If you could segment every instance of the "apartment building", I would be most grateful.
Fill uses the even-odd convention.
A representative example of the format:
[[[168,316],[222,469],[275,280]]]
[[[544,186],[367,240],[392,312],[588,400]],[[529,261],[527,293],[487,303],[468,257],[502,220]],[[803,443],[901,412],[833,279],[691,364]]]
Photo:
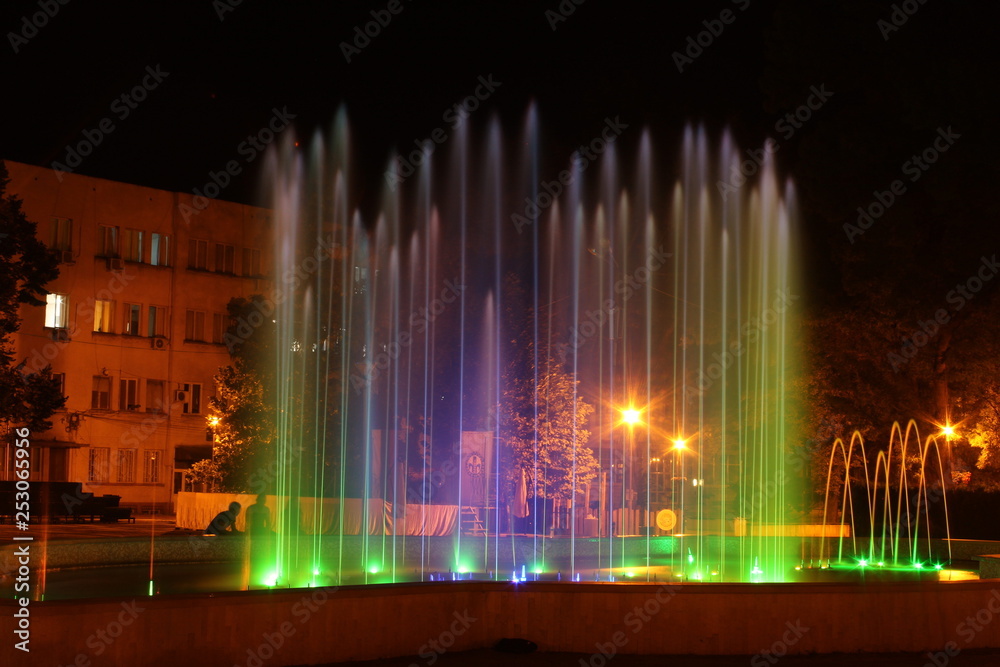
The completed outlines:
[[[31,370],[50,364],[63,383],[66,407],[53,416],[51,431],[32,434],[34,480],[81,482],[86,492],[119,495],[123,505],[170,507],[183,485],[183,471],[195,461],[211,456],[212,437],[207,420],[208,399],[214,394],[214,374],[231,360],[222,339],[228,323],[226,307],[231,298],[267,292],[272,239],[271,213],[264,209],[222,201],[193,201],[193,196],[57,171],[5,160],[11,181],[7,192],[22,198],[25,215],[38,224],[38,235],[60,258],[60,277],[49,284],[46,307],[22,307],[22,329],[15,337],[16,356]],[[12,456],[9,446],[0,463],[0,479],[13,479]]]

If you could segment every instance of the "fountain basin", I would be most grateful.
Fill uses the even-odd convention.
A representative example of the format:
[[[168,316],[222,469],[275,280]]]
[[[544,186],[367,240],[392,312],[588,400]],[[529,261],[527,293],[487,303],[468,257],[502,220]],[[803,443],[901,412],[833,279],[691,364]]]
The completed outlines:
[[[266,561],[248,562],[248,553],[259,554],[267,545],[249,543],[244,537],[206,537],[199,535],[169,535],[157,537],[153,543],[147,538],[123,538],[111,540],[49,540],[39,554],[38,566],[46,568],[45,600],[146,593],[150,588],[165,595],[343,584],[376,584],[462,580],[501,581],[516,578],[554,582],[667,582],[719,582],[731,573],[753,582],[749,573],[740,572],[738,558],[719,563],[687,563],[687,553],[738,553],[747,539],[734,536],[625,537],[613,540],[545,538],[529,536],[505,536],[497,540],[463,536],[460,542],[452,537],[429,538],[342,536],[326,538],[321,549],[326,556],[305,579],[273,578]],[[780,541],[787,564],[782,578],[788,582],[890,583],[904,581],[934,581],[958,578],[951,569],[935,570],[931,563],[923,571],[908,567],[860,567],[846,556],[842,564],[817,560],[817,553],[835,554],[836,541],[787,537]],[[951,541],[954,560],[970,561],[962,570],[975,570],[974,559],[980,554],[1000,553],[997,542]],[[0,573],[17,569],[13,546],[0,549]],[[932,553],[948,553],[948,544],[941,539],[929,544]],[[12,593],[13,579],[0,579],[0,594]],[[310,548],[316,536],[300,536],[293,543]]]
[[[138,611],[135,620],[102,654],[108,664],[249,664],[250,655],[270,655],[267,665],[309,664],[399,656],[433,655],[428,642],[442,637],[450,652],[491,646],[500,637],[525,637],[537,643],[540,650],[596,654],[603,647],[620,653],[651,654],[754,655],[782,640],[787,654],[938,651],[948,642],[961,642],[960,648],[1000,648],[1000,623],[989,623],[1000,610],[998,581],[945,583],[907,582],[873,587],[867,584],[603,584],[476,582],[409,584],[110,599],[84,602],[75,600],[32,603],[32,659],[47,664],[71,664],[77,655],[94,656],[86,641],[121,613],[123,604]],[[970,615],[983,621],[979,633],[960,632]],[[13,603],[4,600],[0,613],[14,613]],[[279,648],[266,640],[281,633]]]

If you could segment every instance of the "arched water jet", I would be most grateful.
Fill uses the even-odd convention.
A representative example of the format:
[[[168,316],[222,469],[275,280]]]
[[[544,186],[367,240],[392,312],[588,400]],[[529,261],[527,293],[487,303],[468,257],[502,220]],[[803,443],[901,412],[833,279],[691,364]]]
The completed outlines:
[[[838,489],[842,493],[839,525],[850,528],[853,561],[845,560],[843,530],[837,541],[837,565],[859,566],[878,565],[922,569],[928,561],[941,556],[934,553],[931,535],[931,510],[928,482],[928,461],[937,463],[938,485],[943,511],[947,560],[951,560],[950,529],[947,512],[947,495],[938,437],[933,434],[922,441],[915,420],[910,419],[904,430],[897,421],[891,427],[888,449],[877,453],[873,471],[870,466],[863,438],[856,430],[847,445],[839,437],[832,445],[828,464],[824,512],[824,535],[828,524],[831,489],[836,490],[834,473],[840,470],[834,464],[843,463],[843,480]],[[858,550],[857,517],[852,490],[851,467],[857,463],[863,472],[864,509],[867,520],[868,543],[863,553]],[[825,557],[829,568],[831,559],[825,538],[820,544],[820,563]],[[917,467],[911,471],[908,451],[915,446]],[[921,523],[925,531],[925,550],[921,553]],[[940,569],[944,564],[939,560],[933,567]],[[895,511],[891,500],[895,491]],[[897,454],[894,467],[893,453]]]

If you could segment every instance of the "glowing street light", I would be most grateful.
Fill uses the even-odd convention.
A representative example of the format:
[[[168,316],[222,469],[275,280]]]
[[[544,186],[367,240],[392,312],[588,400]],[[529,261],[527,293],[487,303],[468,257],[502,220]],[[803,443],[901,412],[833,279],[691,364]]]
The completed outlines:
[[[673,450],[684,450],[686,447],[686,441],[683,439],[675,439],[673,442]]]
[[[950,425],[944,425],[941,430],[941,434],[948,438],[952,437],[955,433],[955,429]]]
[[[629,464],[628,475],[628,491],[631,495],[636,493],[635,474],[635,426],[641,423],[641,411],[633,407],[630,407],[621,409],[622,420],[628,427],[629,436],[628,441],[628,460]]]

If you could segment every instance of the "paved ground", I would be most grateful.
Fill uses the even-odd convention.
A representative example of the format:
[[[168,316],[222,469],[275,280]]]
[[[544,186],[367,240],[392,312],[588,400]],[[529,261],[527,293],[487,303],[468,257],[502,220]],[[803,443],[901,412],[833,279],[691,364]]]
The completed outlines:
[[[845,654],[798,656],[786,656],[772,663],[759,656],[680,656],[658,655],[652,656],[618,655],[605,662],[602,656],[565,653],[536,653],[524,655],[501,653],[490,650],[478,650],[441,656],[433,663],[434,667],[506,667],[510,665],[529,667],[647,667],[765,667],[775,664],[785,667],[926,667],[997,667],[1000,663],[1000,652],[983,652],[967,651],[949,659],[945,657],[935,665],[926,654]],[[430,667],[431,661],[412,657],[362,662],[339,663],[339,667]]]
[[[28,531],[18,531],[9,519],[0,526],[0,544],[9,543],[12,535],[32,535],[37,541],[47,535],[49,539],[98,539],[122,537],[148,537],[152,534],[157,536],[175,532],[175,517],[171,515],[141,515],[136,517],[135,523],[120,522],[116,523],[88,522],[84,521],[79,523],[67,522],[43,523],[31,524]]]

